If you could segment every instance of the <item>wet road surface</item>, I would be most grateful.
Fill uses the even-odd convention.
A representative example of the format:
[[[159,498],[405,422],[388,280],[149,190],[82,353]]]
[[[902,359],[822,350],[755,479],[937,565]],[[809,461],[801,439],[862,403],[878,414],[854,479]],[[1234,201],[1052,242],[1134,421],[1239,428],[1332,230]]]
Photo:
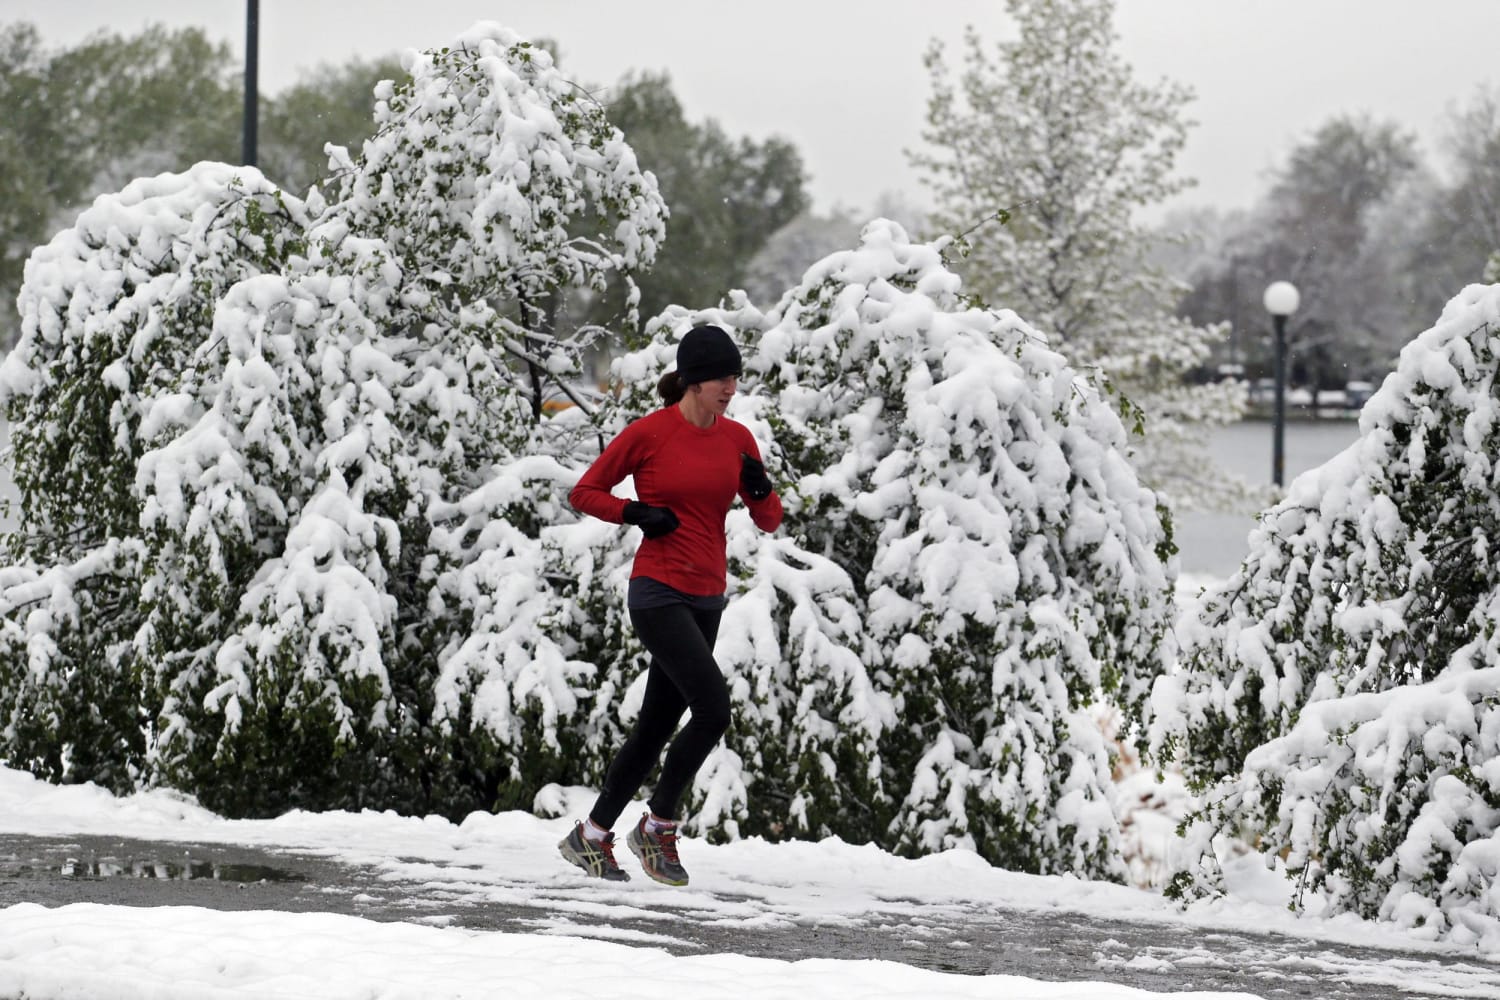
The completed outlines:
[[[1205,931],[1181,925],[1137,924],[1062,911],[1012,910],[990,903],[913,908],[909,901],[892,900],[892,909],[829,921],[813,917],[757,921],[704,919],[703,901],[685,893],[680,908],[580,905],[586,891],[514,880],[506,903],[466,886],[462,870],[447,879],[401,880],[387,872],[305,854],[225,845],[172,843],[89,836],[51,837],[0,835],[0,906],[29,901],[47,906],[86,902],[133,906],[198,906],[218,910],[328,911],[384,921],[409,921],[522,933],[563,933],[662,948],[675,954],[734,953],[788,960],[809,958],[884,959],[951,973],[1016,975],[1051,981],[1103,980],[1161,992],[1192,990],[1241,991],[1268,998],[1358,998],[1370,1000],[1411,997],[1410,982],[1422,981],[1421,997],[1500,997],[1500,965],[1427,952],[1399,952],[1274,935]],[[756,900],[719,893],[712,902],[755,906]]]

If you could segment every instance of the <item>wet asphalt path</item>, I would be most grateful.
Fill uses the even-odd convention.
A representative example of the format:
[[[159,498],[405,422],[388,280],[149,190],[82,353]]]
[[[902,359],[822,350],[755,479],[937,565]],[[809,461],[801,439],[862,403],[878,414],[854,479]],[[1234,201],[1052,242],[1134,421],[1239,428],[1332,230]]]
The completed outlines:
[[[1161,992],[1196,990],[1242,991],[1267,998],[1354,998],[1380,1000],[1418,996],[1500,998],[1500,965],[1423,952],[1396,952],[1274,935],[1203,931],[1181,925],[1135,924],[1062,911],[1014,910],[987,903],[914,909],[904,901],[855,921],[822,922],[813,916],[790,922],[705,921],[689,895],[677,913],[634,916],[627,907],[609,907],[593,924],[580,912],[580,891],[536,886],[523,903],[499,903],[463,889],[461,877],[448,884],[394,881],[389,873],[314,856],[242,847],[103,838],[0,835],[0,906],[29,901],[52,907],[82,901],[131,906],[197,906],[216,909],[338,912],[376,920],[437,922],[467,928],[525,933],[566,933],[663,948],[678,955],[729,952],[788,960],[809,958],[882,959],[953,973],[1016,975],[1051,981],[1104,980]],[[1415,978],[1424,984],[1418,995],[1400,986]]]

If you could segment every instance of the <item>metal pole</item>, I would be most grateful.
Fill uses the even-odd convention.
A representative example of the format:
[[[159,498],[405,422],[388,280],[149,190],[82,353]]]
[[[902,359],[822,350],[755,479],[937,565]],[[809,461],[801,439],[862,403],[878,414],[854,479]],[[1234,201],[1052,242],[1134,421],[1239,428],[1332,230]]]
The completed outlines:
[[[246,27],[246,59],[245,64],[242,160],[245,165],[253,166],[257,164],[258,84],[258,20],[259,0],[247,0]]]
[[[1275,335],[1275,379],[1272,482],[1277,487],[1283,486],[1284,470],[1284,444],[1286,357],[1285,332],[1287,317],[1283,315],[1273,315]]]

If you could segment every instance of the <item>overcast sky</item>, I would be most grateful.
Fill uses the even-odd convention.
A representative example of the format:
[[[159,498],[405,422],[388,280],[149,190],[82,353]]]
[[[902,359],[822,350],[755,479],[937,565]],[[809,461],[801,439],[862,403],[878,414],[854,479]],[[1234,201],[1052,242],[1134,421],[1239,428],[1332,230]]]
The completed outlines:
[[[903,192],[919,203],[926,195],[902,150],[919,145],[929,81],[920,58],[933,36],[955,43],[968,23],[993,40],[1013,32],[1000,0],[768,0],[736,5],[686,0],[260,0],[261,90],[273,94],[316,65],[443,44],[478,20],[498,20],[529,37],[551,37],[561,45],[564,69],[581,82],[609,85],[630,69],[668,71],[691,119],[714,118],[732,134],[788,137],[802,152],[816,208],[844,205],[865,214],[883,192]],[[1417,134],[1434,165],[1445,112],[1473,96],[1478,85],[1500,82],[1494,42],[1500,35],[1499,0],[1118,0],[1121,51],[1143,82],[1167,78],[1190,85],[1198,96],[1188,112],[1198,123],[1178,164],[1200,184],[1179,202],[1231,208],[1248,206],[1263,189],[1266,172],[1299,140],[1337,112],[1362,112],[1397,121]],[[0,22],[32,21],[49,46],[65,47],[102,28],[131,34],[150,23],[201,27],[243,52],[245,0],[0,0]]]

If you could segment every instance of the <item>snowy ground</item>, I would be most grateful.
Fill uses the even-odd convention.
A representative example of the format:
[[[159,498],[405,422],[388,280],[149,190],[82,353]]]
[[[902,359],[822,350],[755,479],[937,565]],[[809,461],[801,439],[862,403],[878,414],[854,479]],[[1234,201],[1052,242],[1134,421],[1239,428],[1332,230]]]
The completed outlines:
[[[1296,919],[1286,912],[1282,887],[1262,875],[1240,871],[1232,898],[1184,916],[1151,891],[999,871],[960,851],[911,862],[836,841],[771,845],[757,840],[715,847],[692,839],[683,847],[694,885],[674,891],[642,879],[614,887],[586,880],[562,863],[553,847],[570,822],[518,813],[472,816],[462,824],[373,813],[292,814],[266,821],[225,821],[174,795],[151,793],[118,800],[91,786],[59,788],[0,767],[0,834],[103,835],[207,844],[257,845],[312,854],[382,871],[389,877],[501,901],[546,895],[549,902],[535,934],[487,932],[446,925],[444,918],[393,924],[333,913],[227,912],[190,907],[137,908],[86,903],[47,908],[22,902],[0,908],[0,996],[6,1000],[99,997],[151,1000],[309,997],[378,1000],[511,996],[646,998],[665,992],[698,998],[1002,997],[1011,998],[1121,998],[1153,995],[1103,982],[1048,983],[1011,976],[961,976],[879,961],[783,961],[730,954],[672,954],[673,922],[663,919],[658,934],[620,930],[610,915],[650,916],[655,908],[691,906],[696,920],[749,930],[774,921],[854,919],[874,911],[915,913],[981,899],[1042,912],[1065,910],[1160,927],[1163,943],[1211,929],[1252,932],[1282,930],[1308,939],[1310,953],[1329,940],[1400,949],[1412,959],[1365,971],[1375,981],[1413,995],[1494,996],[1500,975],[1478,955],[1423,944],[1390,929],[1349,920]],[[1144,953],[1131,957],[1101,941],[1099,979],[1123,964],[1162,961]],[[553,790],[552,809],[576,812],[587,801],[578,791]],[[1438,983],[1423,956],[1448,956],[1448,979]],[[1174,991],[1170,963],[1163,964],[1160,990]],[[1197,992],[1175,997],[1251,995]],[[1282,994],[1283,982],[1260,995]]]

